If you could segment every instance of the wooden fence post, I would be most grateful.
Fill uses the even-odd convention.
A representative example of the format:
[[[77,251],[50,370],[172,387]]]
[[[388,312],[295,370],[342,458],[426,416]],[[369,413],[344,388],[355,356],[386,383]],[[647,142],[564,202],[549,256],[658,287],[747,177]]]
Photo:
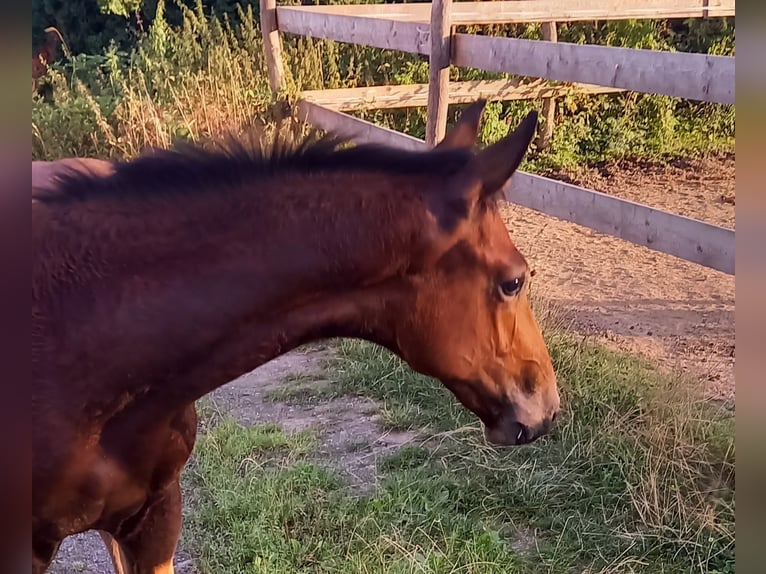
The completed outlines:
[[[452,0],[433,0],[431,10],[430,40],[429,79],[426,137],[426,144],[432,147],[444,138],[446,131],[447,114],[449,101],[449,70],[451,59],[451,16]]]
[[[542,151],[548,147],[552,137],[555,120],[556,99],[552,97],[544,99],[541,114],[543,122],[537,137],[537,147],[538,151]],[[543,22],[541,25],[542,39],[546,41],[557,42],[557,26],[556,22]]]
[[[276,0],[260,0],[260,18],[262,35],[263,39],[265,60],[269,83],[272,91],[276,96],[284,87],[284,72],[282,56],[282,47],[278,29],[276,11]]]

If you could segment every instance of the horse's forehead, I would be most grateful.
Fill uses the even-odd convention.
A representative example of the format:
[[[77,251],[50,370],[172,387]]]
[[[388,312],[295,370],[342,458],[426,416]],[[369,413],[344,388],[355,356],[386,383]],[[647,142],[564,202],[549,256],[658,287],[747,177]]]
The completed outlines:
[[[444,234],[444,241],[438,249],[441,254],[438,258],[439,262],[449,268],[459,268],[474,267],[490,272],[508,268],[525,268],[526,260],[517,248],[498,212],[487,211],[481,214],[477,214],[472,219],[463,221],[452,234]]]
[[[466,228],[467,235],[466,240],[479,252],[491,258],[498,257],[508,257],[517,251],[516,247],[498,210],[494,205],[484,210],[472,220]]]

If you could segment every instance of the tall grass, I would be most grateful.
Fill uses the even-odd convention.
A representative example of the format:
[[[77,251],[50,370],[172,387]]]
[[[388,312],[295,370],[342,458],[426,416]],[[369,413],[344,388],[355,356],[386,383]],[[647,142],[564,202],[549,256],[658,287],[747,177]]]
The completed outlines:
[[[341,340],[326,364],[326,376],[334,384],[318,386],[287,379],[274,400],[314,403],[344,395],[360,395],[380,401],[383,425],[389,429],[417,431],[424,439],[423,445],[404,448],[381,466],[387,487],[398,484],[397,496],[412,496],[429,485],[448,490],[459,508],[437,504],[445,514],[464,513],[504,540],[512,532],[535,532],[534,572],[699,572],[720,574],[734,572],[735,536],[735,450],[734,413],[726,406],[705,401],[695,382],[664,373],[650,362],[625,353],[614,352],[574,335],[554,306],[535,297],[534,308],[541,322],[559,380],[563,413],[551,435],[521,449],[497,450],[484,444],[478,421],[437,382],[417,374],[390,352],[365,342]],[[526,571],[508,562],[507,572]]]
[[[199,553],[203,572],[310,572],[504,573],[726,573],[734,572],[735,513],[734,480],[735,449],[732,413],[703,401],[687,382],[664,375],[649,363],[578,340],[563,331],[547,328],[546,334],[561,385],[564,413],[552,434],[530,446],[501,450],[485,445],[477,421],[436,381],[417,375],[387,351],[367,343],[341,340],[322,374],[335,383],[313,388],[302,381],[287,382],[278,400],[313,403],[349,393],[379,400],[387,427],[414,430],[422,437],[381,462],[379,488],[371,495],[357,495],[345,488],[339,477],[312,461],[310,449],[292,450],[277,458],[260,454],[259,439],[235,453],[223,454],[220,446],[263,431],[240,427],[231,420],[206,432],[195,455],[197,462],[186,478],[198,509],[191,516],[185,540]]]
[[[32,114],[33,154],[34,159],[52,159],[64,156],[131,157],[148,147],[166,147],[181,139],[194,141],[269,120],[284,113],[283,105],[276,106],[267,83],[259,24],[251,6],[239,10],[235,19],[205,15],[200,1],[193,10],[181,5],[181,26],[170,28],[163,17],[163,0],[152,26],[129,54],[110,47],[100,54],[69,56],[49,74],[55,102],[34,101]],[[558,99],[556,127],[550,147],[543,153],[531,152],[526,169],[570,167],[580,163],[596,163],[612,158],[682,156],[734,149],[734,107],[692,103],[669,97],[632,94],[598,96],[569,96]],[[419,56],[302,37],[283,38],[287,80],[285,98],[288,103],[299,90],[427,82],[427,59]],[[561,25],[561,40],[665,49],[687,49],[726,54],[733,53],[733,30],[726,21],[696,25],[681,41],[670,32],[667,23],[645,22]],[[540,108],[540,101],[491,103],[485,112],[481,137],[484,143],[505,135],[532,107]],[[426,130],[424,109],[360,111],[356,115],[422,138]],[[539,25],[482,27],[476,31],[539,37]],[[451,77],[456,80],[502,77],[477,70],[452,68]],[[452,120],[460,110],[451,109]]]
[[[33,157],[43,159],[74,155],[105,157],[132,157],[146,148],[171,146],[177,140],[197,141],[230,130],[242,129],[255,122],[265,121],[272,97],[264,73],[262,42],[251,8],[240,11],[240,23],[235,26],[225,18],[207,18],[198,2],[196,10],[183,9],[183,26],[178,29],[170,29],[159,16],[146,37],[132,54],[120,53],[111,48],[102,56],[91,57],[85,56],[70,60],[66,66],[51,72],[50,79],[55,97],[55,104],[36,102],[32,109]]]

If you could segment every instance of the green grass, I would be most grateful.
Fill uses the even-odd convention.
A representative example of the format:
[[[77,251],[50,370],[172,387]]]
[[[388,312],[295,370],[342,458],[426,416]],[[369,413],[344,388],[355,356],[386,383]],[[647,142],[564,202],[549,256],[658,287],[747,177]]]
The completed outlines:
[[[636,572],[734,572],[734,435],[732,414],[700,400],[685,382],[658,373],[651,364],[580,341],[555,330],[547,335],[561,383],[565,414],[551,436],[523,448],[497,450],[484,444],[475,418],[458,405],[436,381],[416,375],[385,350],[357,341],[341,341],[326,368],[335,385],[322,386],[313,397],[305,381],[286,382],[287,390],[297,383],[297,401],[317,401],[336,394],[359,394],[382,401],[389,427],[419,429],[428,440],[404,447],[379,465],[382,482],[372,496],[353,495],[336,475],[309,461],[312,449],[303,435],[287,436],[271,426],[247,429],[227,420],[202,435],[187,480],[195,497],[195,510],[189,520],[187,539],[205,572],[419,573]]]

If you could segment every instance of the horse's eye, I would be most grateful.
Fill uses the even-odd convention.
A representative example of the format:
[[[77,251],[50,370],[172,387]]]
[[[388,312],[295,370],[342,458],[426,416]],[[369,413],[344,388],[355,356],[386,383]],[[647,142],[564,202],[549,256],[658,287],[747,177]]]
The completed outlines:
[[[517,278],[510,280],[502,281],[500,284],[500,288],[501,294],[505,297],[511,297],[516,295],[520,291],[523,284],[523,278]]]

